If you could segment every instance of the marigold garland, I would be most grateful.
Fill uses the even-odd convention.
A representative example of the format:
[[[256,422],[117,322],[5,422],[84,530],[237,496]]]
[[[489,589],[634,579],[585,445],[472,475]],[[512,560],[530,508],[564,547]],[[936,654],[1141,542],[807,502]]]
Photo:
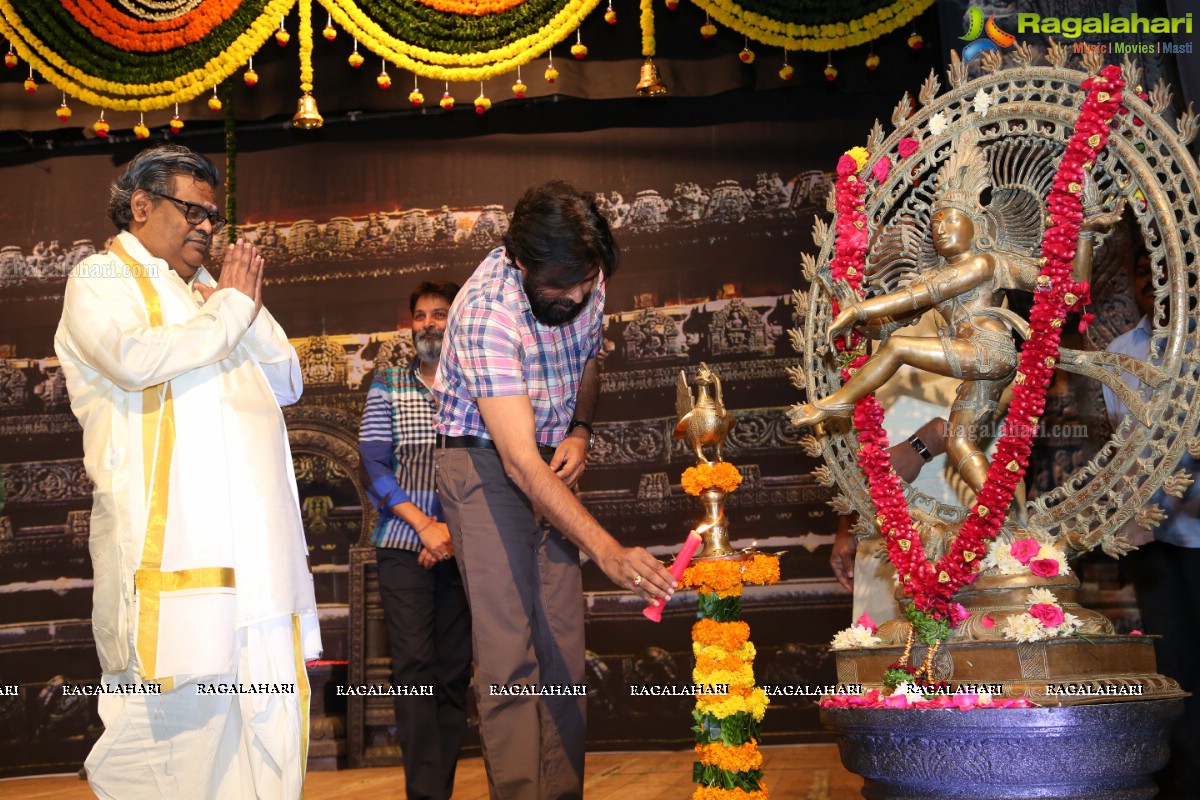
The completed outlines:
[[[166,51],[198,42],[233,15],[241,4],[240,0],[208,0],[200,4],[193,10],[174,18],[159,20],[145,20],[123,13],[103,0],[59,0],[70,15],[96,37],[117,48],[138,52]]]
[[[750,632],[749,625],[743,621],[725,622],[718,622],[707,619],[702,619],[693,625],[692,635],[693,641],[704,646],[713,646],[733,652],[748,642]]]
[[[693,654],[697,659],[704,657],[718,659],[728,656],[734,656],[744,661],[753,661],[756,656],[756,648],[752,642],[746,641],[741,646],[731,650],[727,650],[723,647],[711,645],[705,645],[699,642],[693,642]]]
[[[716,593],[719,597],[741,596],[744,583],[751,583],[763,585],[773,584],[779,580],[779,563],[777,557],[759,553],[749,560],[715,560],[698,562],[688,567],[679,580],[679,587],[696,589],[700,593]]]
[[[696,711],[721,719],[740,713],[748,714],[757,722],[762,722],[769,700],[761,686],[751,689],[731,686],[728,694],[699,694],[696,699]]]
[[[745,791],[741,789],[732,789],[728,790],[715,787],[699,786],[693,793],[692,800],[769,800],[766,785],[760,782],[760,788],[755,791]]]
[[[778,557],[764,554],[758,554],[753,558],[743,564],[743,582],[761,585],[770,585],[776,583],[780,578],[780,569]]]
[[[702,670],[697,667],[693,672],[693,682],[699,686],[727,686],[731,689],[736,688],[754,688],[755,680],[751,665],[739,660],[740,666],[735,669],[727,670]]]
[[[598,5],[601,0],[554,0],[562,4],[558,11],[542,25],[521,38],[488,50],[471,50],[459,53],[428,49],[399,40],[368,15],[352,0],[320,0],[336,21],[374,53],[420,76],[450,81],[480,81],[510,71],[543,55],[554,45],[566,39]],[[471,47],[479,47],[479,42],[473,42]]]
[[[656,54],[656,43],[653,10],[653,0],[640,0],[640,15],[639,19],[642,39],[642,55],[647,58],[652,57]]]
[[[762,768],[763,758],[755,739],[741,745],[733,747],[723,744],[695,744],[695,750],[701,764],[714,766],[732,772],[756,770]]]
[[[312,61],[313,39],[312,10],[312,0],[299,0],[300,18],[299,34],[300,44],[299,52],[300,62],[300,88],[302,92],[313,92],[313,66]]]
[[[815,25],[796,24],[758,13],[746,7],[756,5],[752,0],[746,0],[741,4],[728,0],[692,0],[696,5],[724,26],[757,42],[790,50],[801,50],[824,52],[862,45],[910,22],[934,4],[934,0],[900,0],[857,19],[838,23]]]
[[[11,40],[18,53],[57,88],[92,105],[117,110],[154,110],[195,99],[242,68],[262,43],[277,32],[277,21],[289,12],[298,0],[208,0],[172,5],[167,12],[143,11],[142,6],[98,0],[0,0],[0,34]],[[332,19],[378,56],[421,77],[452,81],[484,81],[540,58],[578,29],[601,0],[320,0]],[[753,40],[790,49],[822,50],[846,47],[878,36],[920,14],[933,0],[900,0],[856,19],[831,25],[799,25],[789,3],[769,0],[695,0],[716,20]],[[652,0],[639,0],[643,56],[656,54]],[[301,22],[302,65],[312,38]],[[302,66],[301,85],[311,86],[309,70]]]
[[[245,0],[234,13],[200,42],[163,53],[131,52],[103,41],[78,24],[58,2],[45,3],[32,0],[3,0],[0,7],[9,24],[24,31],[25,42],[67,77],[93,90],[102,90],[105,83],[135,86],[148,86],[173,81],[192,72],[199,79],[203,79],[213,60],[226,56],[259,24],[274,27],[278,25],[278,16],[273,20],[259,21],[270,3],[265,0]],[[285,13],[295,4],[295,0],[275,5],[274,12]],[[163,90],[155,89],[122,92],[126,94],[156,94]],[[241,61],[246,61],[256,47],[243,55]],[[52,49],[43,43],[53,43]]]
[[[688,567],[679,580],[679,587],[684,588],[692,588],[702,593],[716,593],[720,596],[736,596],[742,594],[742,565],[737,561],[715,560],[699,562]]]
[[[469,16],[479,16],[502,13],[522,4],[526,0],[414,0],[419,3],[440,12]]]
[[[233,43],[202,66],[172,80],[141,84],[126,84],[109,81],[85,73],[48,48],[23,22],[10,0],[0,0],[0,33],[12,43],[19,55],[58,89],[91,105],[121,111],[145,111],[166,108],[175,104],[189,101],[210,90],[241,68],[274,32],[280,18],[295,4],[296,0],[270,0],[264,5],[246,2],[244,7],[259,6],[262,10],[254,21]],[[48,8],[58,5],[51,3],[44,6]]]
[[[704,559],[691,564],[679,577],[679,586],[698,590],[698,620],[692,627],[692,646],[696,661],[692,673],[693,685],[720,693],[697,692],[693,714],[698,759],[693,765],[693,780],[697,785],[694,796],[708,798],[767,797],[761,771],[762,757],[757,746],[759,727],[770,700],[757,685],[752,665],[757,651],[749,640],[750,626],[739,620],[743,588],[746,583],[769,584],[779,580],[778,557],[757,553],[748,558]],[[722,462],[690,466],[680,478],[685,491],[696,496],[709,489],[733,492],[743,479],[733,465]]]
[[[726,462],[717,462],[712,464],[699,464],[686,469],[681,478],[681,484],[685,492],[694,496],[698,496],[707,489],[716,488],[727,493],[735,491],[742,481],[742,477],[739,471],[733,465]]]
[[[735,672],[745,667],[748,660],[739,656],[735,653],[731,653],[715,648],[711,648],[716,654],[705,653],[697,656],[695,670],[704,674],[712,673],[717,670]],[[722,683],[722,681],[714,680],[707,683]]]

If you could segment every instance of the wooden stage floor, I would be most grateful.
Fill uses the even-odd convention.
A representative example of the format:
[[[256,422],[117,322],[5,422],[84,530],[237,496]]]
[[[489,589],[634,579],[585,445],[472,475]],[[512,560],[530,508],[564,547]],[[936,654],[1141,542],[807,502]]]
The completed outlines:
[[[585,792],[586,800],[688,800],[695,785],[691,781],[693,751],[668,752],[595,753],[587,756]],[[859,800],[862,779],[846,771],[840,764],[835,745],[763,746],[765,781],[772,800]],[[373,800],[404,800],[403,771],[399,767],[310,773],[305,787],[304,800],[342,800],[367,796]],[[86,800],[93,797],[86,784],[73,775],[0,780],[0,798],[18,800]],[[486,779],[481,758],[462,759],[457,773],[454,800],[488,800]]]

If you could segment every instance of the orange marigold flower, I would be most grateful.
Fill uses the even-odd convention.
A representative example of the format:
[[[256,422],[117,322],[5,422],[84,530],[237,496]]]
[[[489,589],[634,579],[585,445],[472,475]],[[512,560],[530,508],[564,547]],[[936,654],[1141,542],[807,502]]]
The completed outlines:
[[[708,489],[713,488],[729,493],[737,489],[742,481],[742,477],[739,471],[733,465],[726,462],[718,462],[714,464],[700,464],[688,468],[681,477],[681,483],[686,493],[697,496]]]
[[[758,790],[749,792],[739,789],[725,789],[700,785],[696,788],[692,796],[692,800],[768,800],[768,792],[765,784],[760,781]]]
[[[695,749],[701,764],[715,766],[720,769],[735,772],[743,772],[760,769],[764,760],[756,742],[753,739],[739,746],[730,746],[722,743],[696,744]]]
[[[717,593],[723,597],[740,595],[742,584],[742,562],[738,560],[713,560],[699,562],[688,567],[679,580],[679,585],[688,588],[693,588],[702,593]]]
[[[747,665],[746,661],[734,655],[727,655],[719,659],[713,658],[706,655],[700,655],[696,661],[696,670],[706,673],[710,673],[716,670],[721,670],[735,672],[741,669]]]
[[[693,626],[692,635],[693,641],[709,646],[717,646],[731,652],[738,649],[749,640],[750,632],[749,624],[741,621],[719,622],[708,619],[701,619]]]
[[[780,575],[779,558],[775,556],[760,553],[744,565],[741,579],[746,583],[752,583],[762,585],[770,585],[779,581]]]

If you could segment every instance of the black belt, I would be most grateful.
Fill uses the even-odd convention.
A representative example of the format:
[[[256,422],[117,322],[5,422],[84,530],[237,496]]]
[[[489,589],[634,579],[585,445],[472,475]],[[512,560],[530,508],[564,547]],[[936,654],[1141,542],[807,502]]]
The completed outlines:
[[[437,448],[458,449],[462,448],[469,449],[477,449],[496,450],[494,441],[486,437],[470,435],[458,436],[451,436],[438,433],[436,439]],[[538,450],[543,459],[548,461],[553,457],[556,448],[538,444]]]

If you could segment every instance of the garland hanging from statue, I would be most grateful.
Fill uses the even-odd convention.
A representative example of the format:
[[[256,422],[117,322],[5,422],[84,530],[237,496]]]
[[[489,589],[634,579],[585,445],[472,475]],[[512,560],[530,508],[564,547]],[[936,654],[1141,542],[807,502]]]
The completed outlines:
[[[1021,349],[1010,407],[983,488],[944,557],[931,564],[913,523],[899,480],[891,466],[882,408],[872,393],[855,403],[853,419],[859,442],[858,463],[866,477],[879,528],[909,604],[904,614],[912,626],[902,660],[888,677],[891,686],[914,675],[932,681],[932,660],[938,645],[967,613],[951,599],[960,586],[973,581],[989,544],[1003,525],[1017,484],[1027,466],[1033,437],[1045,405],[1045,395],[1057,362],[1063,321],[1068,312],[1088,304],[1089,285],[1071,280],[1071,268],[1083,215],[1081,196],[1085,174],[1107,142],[1111,120],[1121,105],[1122,82],[1120,67],[1110,66],[1081,84],[1087,94],[1058,168],[1046,203],[1050,223],[1043,236],[1038,285],[1030,318],[1030,336]],[[867,240],[863,201],[866,179],[885,180],[892,162],[886,157],[878,160],[870,176],[857,175],[870,156],[864,148],[854,148],[838,161],[835,199],[837,211],[835,250],[830,266],[834,281],[845,281],[860,300]],[[842,380],[847,380],[868,358],[862,334],[855,332],[836,341],[843,360]],[[907,666],[914,636],[929,646],[921,670]],[[920,144],[909,138],[897,143],[901,160],[912,154]]]

